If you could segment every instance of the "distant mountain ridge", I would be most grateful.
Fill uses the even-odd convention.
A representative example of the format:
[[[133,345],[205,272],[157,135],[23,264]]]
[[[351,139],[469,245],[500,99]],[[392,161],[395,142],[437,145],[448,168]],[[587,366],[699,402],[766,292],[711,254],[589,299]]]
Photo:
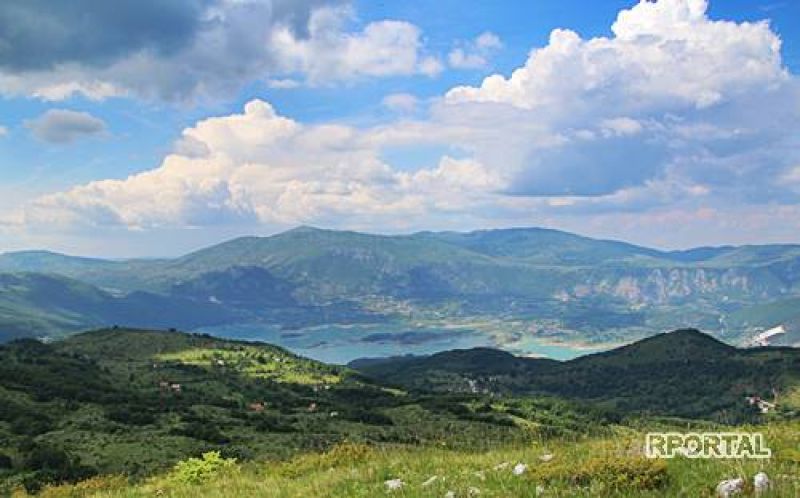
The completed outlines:
[[[33,272],[66,277],[119,297],[140,292],[170,300],[182,300],[218,310],[220,315],[242,322],[267,323],[290,327],[329,323],[360,323],[371,320],[407,320],[411,313],[436,318],[499,317],[513,321],[530,321],[533,332],[569,339],[620,342],[674,328],[703,327],[728,340],[744,342],[758,330],[785,324],[792,332],[780,340],[800,343],[795,323],[800,323],[800,311],[776,323],[765,304],[800,297],[800,245],[778,245],[702,248],[679,251],[662,251],[614,241],[598,240],[552,229],[520,228],[458,232],[422,232],[406,235],[381,235],[301,227],[268,237],[241,237],[173,259],[116,261],[75,257],[41,251],[0,254],[0,272]],[[61,309],[78,325],[94,325],[80,308]],[[39,311],[52,314],[45,302]],[[12,302],[14,288],[4,294]],[[28,335],[38,335],[31,325]]]

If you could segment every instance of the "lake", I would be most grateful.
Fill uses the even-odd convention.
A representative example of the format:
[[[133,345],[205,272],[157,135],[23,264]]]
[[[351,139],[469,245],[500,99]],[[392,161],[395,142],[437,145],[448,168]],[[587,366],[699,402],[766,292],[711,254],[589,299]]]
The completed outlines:
[[[225,338],[272,343],[283,347],[297,354],[328,363],[345,364],[357,358],[414,355],[426,355],[446,350],[480,347],[493,347],[502,349],[502,345],[495,344],[486,334],[469,329],[443,329],[412,326],[403,322],[391,323],[376,324],[326,325],[288,330],[276,325],[252,323],[228,325],[202,328],[197,331]],[[516,343],[510,351],[515,354],[546,357],[559,360],[566,360],[601,350],[584,348],[565,344],[551,344],[532,336]]]

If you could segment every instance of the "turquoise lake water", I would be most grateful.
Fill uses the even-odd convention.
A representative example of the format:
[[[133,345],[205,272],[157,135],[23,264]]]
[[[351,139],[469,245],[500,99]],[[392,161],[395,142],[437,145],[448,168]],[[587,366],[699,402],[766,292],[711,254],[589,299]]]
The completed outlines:
[[[274,325],[256,324],[243,324],[204,328],[197,331],[225,338],[267,342],[284,347],[297,354],[328,363],[343,364],[358,358],[430,354],[446,350],[479,347],[503,347],[493,343],[486,335],[467,329],[441,329],[409,326],[403,323],[382,323],[378,324],[329,325],[293,330],[286,330]],[[566,360],[601,350],[597,349],[587,349],[558,344],[548,344],[534,337],[530,337],[514,344],[509,350],[515,354],[541,356],[559,360]]]

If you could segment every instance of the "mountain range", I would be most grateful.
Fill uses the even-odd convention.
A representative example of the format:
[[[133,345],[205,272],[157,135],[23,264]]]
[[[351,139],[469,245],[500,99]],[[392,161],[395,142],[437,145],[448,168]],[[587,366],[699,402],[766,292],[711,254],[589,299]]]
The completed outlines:
[[[617,241],[598,240],[551,229],[526,228],[456,232],[426,232],[389,236],[301,227],[272,236],[239,238],[173,259],[111,260],[68,256],[44,251],[11,252],[0,255],[0,339],[30,336],[59,336],[97,326],[173,327],[227,334],[239,327],[270,327],[297,335],[324,326],[374,327],[389,323],[410,337],[419,330],[458,330],[484,339],[487,344],[529,354],[527,338],[550,342],[600,346],[622,343],[676,328],[699,327],[732,344],[748,344],[762,331],[780,326],[784,332],[770,336],[771,344],[800,344],[800,245],[729,246],[664,252]]]

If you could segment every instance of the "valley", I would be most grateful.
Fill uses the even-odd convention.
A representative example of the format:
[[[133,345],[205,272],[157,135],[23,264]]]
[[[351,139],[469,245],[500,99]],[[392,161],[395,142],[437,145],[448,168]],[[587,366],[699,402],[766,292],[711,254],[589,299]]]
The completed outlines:
[[[705,248],[682,251],[660,251],[618,242],[592,239],[554,230],[531,228],[458,232],[427,232],[390,236],[302,227],[271,236],[239,238],[174,259],[138,260],[108,260],[73,257],[39,251],[0,254],[0,341],[20,337],[58,338],[87,328],[113,325],[202,331],[225,337],[273,342],[320,360],[342,363],[364,356],[390,356],[400,353],[427,354],[447,349],[480,346],[503,348],[518,354],[566,359],[624,344],[668,330],[689,327],[702,328],[729,344],[748,345],[766,330],[781,326],[786,333],[770,336],[772,345],[800,344],[800,246],[784,245]]]

